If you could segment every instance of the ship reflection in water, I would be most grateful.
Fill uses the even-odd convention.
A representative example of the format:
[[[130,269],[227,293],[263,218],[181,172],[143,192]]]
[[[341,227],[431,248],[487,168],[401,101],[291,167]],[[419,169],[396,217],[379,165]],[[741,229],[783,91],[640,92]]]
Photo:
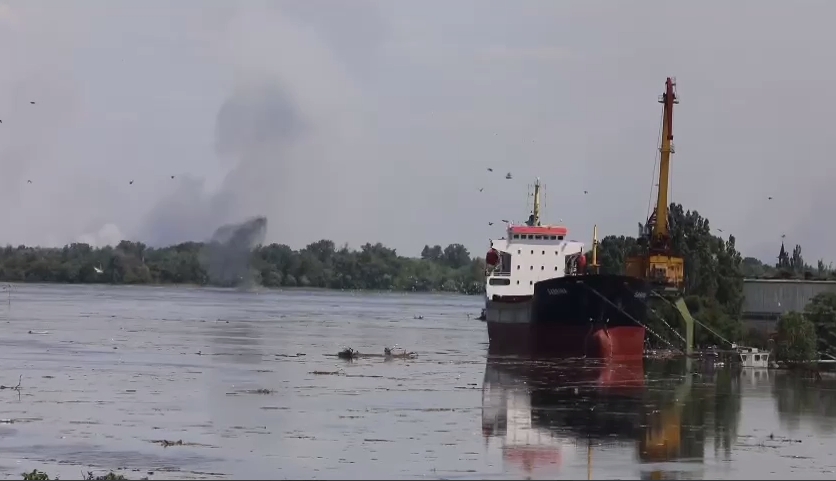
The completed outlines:
[[[482,431],[487,444],[497,443],[501,446],[504,470],[531,478],[585,478],[605,477],[653,479],[702,479],[706,431],[714,432],[714,449],[728,452],[735,436],[740,407],[739,392],[730,386],[724,386],[722,396],[715,383],[717,376],[727,384],[733,377],[719,373],[711,382],[693,386],[688,376],[665,374],[684,371],[670,361],[663,365],[646,365],[641,361],[630,364],[603,361],[593,364],[588,361],[532,361],[488,358],[483,387]]]

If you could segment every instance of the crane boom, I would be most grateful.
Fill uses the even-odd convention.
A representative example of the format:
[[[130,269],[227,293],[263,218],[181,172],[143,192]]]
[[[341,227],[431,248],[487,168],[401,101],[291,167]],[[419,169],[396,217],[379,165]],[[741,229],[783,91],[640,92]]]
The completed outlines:
[[[665,92],[658,101],[663,104],[663,111],[662,132],[660,150],[660,166],[658,184],[658,193],[656,207],[656,219],[653,227],[651,247],[656,251],[662,251],[659,253],[667,253],[670,249],[670,236],[668,224],[668,196],[670,168],[670,156],[674,152],[673,143],[673,105],[678,103],[675,90],[675,81],[670,76],[666,80]]]
[[[679,103],[675,90],[676,82],[669,76],[666,81],[664,94],[658,99],[663,105],[662,132],[660,150],[660,168],[658,182],[658,194],[655,208],[647,222],[641,238],[642,245],[646,247],[640,256],[627,257],[626,272],[628,276],[644,279],[662,287],[666,291],[672,290],[678,292],[684,287],[684,261],[682,257],[673,254],[669,224],[668,194],[670,171],[670,156],[674,152],[673,139],[673,105]]]

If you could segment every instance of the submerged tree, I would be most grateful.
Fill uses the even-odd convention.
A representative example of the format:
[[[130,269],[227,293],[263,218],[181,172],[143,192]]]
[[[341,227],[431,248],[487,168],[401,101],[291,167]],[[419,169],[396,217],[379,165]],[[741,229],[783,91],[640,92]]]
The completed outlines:
[[[814,327],[817,340],[817,350],[821,353],[826,353],[832,356],[836,356],[836,293],[830,292],[823,292],[813,297],[805,308],[804,313],[805,317],[811,322]]]
[[[780,317],[777,328],[777,339],[776,360],[791,363],[802,363],[817,359],[816,346],[816,330],[814,324],[801,313],[790,312]]]

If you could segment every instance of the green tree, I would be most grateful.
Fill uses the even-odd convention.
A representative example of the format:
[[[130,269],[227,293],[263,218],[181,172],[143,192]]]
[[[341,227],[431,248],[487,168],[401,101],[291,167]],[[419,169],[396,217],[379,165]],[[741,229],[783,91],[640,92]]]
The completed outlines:
[[[813,323],[802,314],[795,312],[790,312],[780,317],[777,328],[777,339],[776,360],[792,363],[806,362],[817,358],[816,349],[816,329]]]
[[[817,341],[817,350],[821,353],[826,353],[832,356],[836,355],[836,293],[830,292],[823,292],[813,297],[805,308],[804,313],[805,317],[811,321],[815,330]]]
[[[775,268],[762,262],[754,257],[743,257],[741,265],[741,269],[742,273],[745,278],[760,278],[773,277],[776,272]]]
[[[471,262],[469,251],[461,244],[450,244],[444,249],[442,257],[442,262],[453,269],[457,269],[467,265]]]
[[[436,245],[432,247],[425,245],[422,251],[421,255],[421,259],[425,260],[436,261],[440,261],[442,258],[443,250],[440,245]]]
[[[744,336],[740,317],[743,301],[744,259],[737,250],[734,236],[723,239],[712,234],[709,221],[696,211],[686,210],[679,204],[671,203],[670,208],[670,232],[673,252],[685,258],[685,291],[687,303],[697,319],[729,341],[738,341]],[[623,274],[626,258],[641,253],[642,248],[636,238],[623,236],[606,236],[601,240],[599,248],[599,261],[602,273]],[[684,336],[684,326],[678,314],[668,305],[661,303],[652,307],[655,313],[649,326],[660,335],[669,331],[669,325]],[[707,329],[703,329],[698,325],[695,330],[697,345],[720,344],[720,340]],[[653,336],[650,344],[659,344]]]

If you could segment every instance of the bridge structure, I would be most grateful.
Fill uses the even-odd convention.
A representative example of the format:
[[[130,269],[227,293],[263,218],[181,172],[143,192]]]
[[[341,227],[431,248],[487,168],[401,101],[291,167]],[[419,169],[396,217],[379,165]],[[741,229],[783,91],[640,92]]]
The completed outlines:
[[[784,279],[744,279],[744,298],[742,319],[746,328],[755,328],[764,332],[771,333],[775,331],[779,317],[783,314],[794,311],[800,313],[815,295],[824,292],[836,292],[836,281]]]

